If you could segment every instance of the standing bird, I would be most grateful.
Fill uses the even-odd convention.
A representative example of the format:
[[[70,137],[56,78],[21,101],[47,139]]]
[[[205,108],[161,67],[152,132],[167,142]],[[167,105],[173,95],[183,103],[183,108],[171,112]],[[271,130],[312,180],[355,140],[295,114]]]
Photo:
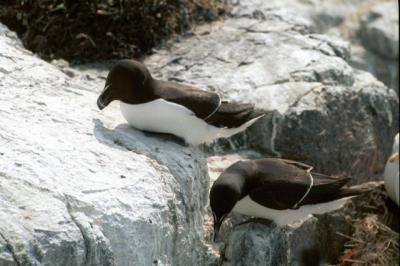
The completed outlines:
[[[400,205],[399,198],[399,135],[398,133],[395,137],[393,146],[392,150],[392,154],[389,158],[386,164],[384,172],[384,182],[385,188],[388,193],[389,197],[399,206]]]
[[[197,145],[203,143],[208,143],[217,138],[223,137],[227,138],[244,130],[265,114],[255,111],[253,105],[222,101],[218,94],[201,90],[190,86],[172,82],[153,79],[149,71],[142,63],[132,60],[120,60],[111,70],[108,75],[104,89],[96,102],[100,110],[104,108],[112,101],[119,100],[122,113],[129,124],[138,129],[161,133],[169,133],[182,138],[189,144]]]
[[[346,178],[336,178],[311,171],[314,167],[291,160],[269,158],[256,160],[240,161],[227,168],[214,183],[210,192],[210,203],[214,218],[214,240],[217,235],[222,222],[231,211],[251,216],[273,220],[277,225],[281,226],[302,220],[312,214],[320,214],[338,209],[343,206],[346,200],[365,191],[360,189],[342,188],[350,179]]]

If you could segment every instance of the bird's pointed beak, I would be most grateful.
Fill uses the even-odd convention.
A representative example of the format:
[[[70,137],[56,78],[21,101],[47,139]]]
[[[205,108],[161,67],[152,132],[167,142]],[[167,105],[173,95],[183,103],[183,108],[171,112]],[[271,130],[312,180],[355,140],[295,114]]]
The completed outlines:
[[[97,105],[100,110],[104,109],[111,101],[111,96],[110,98],[111,92],[111,84],[107,84],[100,95],[97,100]]]
[[[221,224],[219,223],[214,223],[214,229],[213,238],[213,242],[217,242],[219,232]]]
[[[217,242],[218,238],[218,236],[220,229],[222,223],[226,216],[226,215],[222,217],[218,220],[216,215],[214,214],[216,213],[213,213],[214,223],[214,229],[213,238],[213,242]]]
[[[389,159],[390,163],[391,162],[399,161],[399,154],[397,151],[396,153],[392,154]]]

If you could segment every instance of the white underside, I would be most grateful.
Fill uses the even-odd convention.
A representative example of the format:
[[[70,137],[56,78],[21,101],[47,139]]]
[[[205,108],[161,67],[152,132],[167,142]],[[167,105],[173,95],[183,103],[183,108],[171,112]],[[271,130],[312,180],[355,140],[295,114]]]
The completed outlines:
[[[248,195],[241,200],[237,202],[233,209],[234,212],[247,215],[266,219],[274,221],[277,225],[282,226],[305,220],[307,218],[313,214],[321,214],[335,210],[341,208],[350,197],[348,197],[329,202],[310,205],[304,205],[299,208],[295,210],[279,210],[271,209],[259,204],[251,199]]]
[[[390,198],[400,206],[399,195],[399,160],[397,159],[393,161],[389,159],[386,164],[384,172],[384,182],[386,191],[387,191]],[[397,153],[399,153],[399,134],[396,134],[393,145],[392,149],[392,153],[391,157]]]
[[[161,133],[169,133],[182,138],[189,144],[196,145],[203,143],[209,143],[215,139],[224,137],[227,138],[244,130],[255,122],[260,116],[249,121],[237,128],[219,128],[208,124],[204,121],[195,116],[195,114],[190,110],[183,106],[160,99],[159,99],[143,104],[128,104],[121,102],[120,105],[121,111],[124,117],[130,125],[138,129],[143,130]]]
[[[397,205],[400,205],[399,198],[399,161],[397,160],[393,162],[388,161],[385,167],[384,176],[384,180],[385,188],[388,193],[388,194],[393,201],[397,203]]]

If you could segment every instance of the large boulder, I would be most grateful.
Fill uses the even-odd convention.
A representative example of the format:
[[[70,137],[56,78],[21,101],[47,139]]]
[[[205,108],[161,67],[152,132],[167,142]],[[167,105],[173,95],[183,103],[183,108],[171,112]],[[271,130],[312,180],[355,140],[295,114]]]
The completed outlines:
[[[185,146],[171,138],[142,133],[125,125],[115,105],[100,113],[96,108],[96,97],[105,82],[76,82],[53,66],[38,58],[23,48],[16,35],[0,24],[0,226],[0,265],[203,265],[208,263],[207,247],[203,237],[203,215],[207,200],[209,182],[204,154],[196,148]]]
[[[199,27],[195,33],[196,37],[184,39],[167,50],[162,50],[146,59],[145,63],[150,66],[153,74],[159,78],[174,80],[193,84],[204,89],[218,92],[224,99],[255,103],[256,107],[266,111],[267,115],[245,133],[234,138],[233,146],[237,148],[252,148],[266,154],[294,159],[313,164],[318,170],[333,174],[349,174],[360,178],[360,182],[377,173],[382,171],[391,148],[391,141],[398,130],[398,98],[395,93],[368,73],[355,70],[349,65],[350,51],[348,43],[336,37],[310,33],[312,23],[289,8],[279,7],[271,7],[267,1],[250,1],[236,6],[232,17],[221,23]]]

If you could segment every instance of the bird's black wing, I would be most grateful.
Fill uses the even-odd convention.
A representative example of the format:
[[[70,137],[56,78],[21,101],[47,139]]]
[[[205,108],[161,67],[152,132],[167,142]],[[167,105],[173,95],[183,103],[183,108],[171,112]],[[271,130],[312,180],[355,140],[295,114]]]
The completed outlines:
[[[302,197],[306,193],[308,186],[304,184],[298,183],[283,182],[279,183],[275,182],[274,183],[268,184],[252,190],[249,194],[250,198],[261,205],[265,206],[269,208],[280,210],[291,209]]]
[[[156,81],[157,83],[156,87],[154,92],[156,96],[165,100],[171,102],[181,105],[192,111],[196,116],[202,119],[205,119],[217,111],[221,104],[221,100],[218,94],[201,90],[190,86],[173,82],[165,81]]]
[[[284,159],[274,159],[277,161],[279,160],[282,166],[282,163],[286,165],[286,170],[287,178],[294,182],[304,182],[305,184],[309,184],[310,177],[310,173],[313,179],[313,185],[312,194],[328,194],[337,193],[344,185],[350,181],[350,178],[342,177],[342,178],[330,176],[313,171],[313,167],[307,164],[295,161]],[[279,165],[278,161],[275,165]],[[281,177],[284,173],[280,173]]]
[[[226,127],[231,128],[238,127],[250,120],[259,117],[264,116],[265,112],[261,110],[256,110],[253,104],[235,102],[233,101],[229,102],[223,101],[219,109],[211,116],[207,119],[207,123],[211,124],[218,127]]]
[[[310,192],[307,197],[303,200],[302,205],[309,204],[313,204],[335,200],[344,197],[343,190],[344,192],[343,186],[350,181],[350,178],[337,178],[324,175],[317,173],[311,172],[314,180],[314,184]]]
[[[308,187],[304,184],[286,182],[288,183],[274,184],[266,185],[252,190],[249,195],[251,199],[260,204],[269,208],[278,209],[276,210],[292,209],[297,204],[307,191]],[[348,196],[341,187],[349,181],[346,179],[338,179],[336,181],[324,184],[316,185],[312,187],[309,193],[298,206],[328,202],[344,197]],[[352,193],[356,195],[361,193]]]
[[[312,171],[309,173],[307,170],[311,169],[311,166],[299,162],[281,159],[264,159],[256,161],[258,168],[258,179],[259,184],[249,194],[252,199],[258,203],[267,207],[281,210],[293,208],[305,194],[309,188],[311,179],[310,176],[311,173],[313,180],[313,185],[306,198],[304,198],[300,205],[321,203],[337,199],[341,193],[341,189],[349,180],[349,178],[335,178],[330,176],[317,173]]]

